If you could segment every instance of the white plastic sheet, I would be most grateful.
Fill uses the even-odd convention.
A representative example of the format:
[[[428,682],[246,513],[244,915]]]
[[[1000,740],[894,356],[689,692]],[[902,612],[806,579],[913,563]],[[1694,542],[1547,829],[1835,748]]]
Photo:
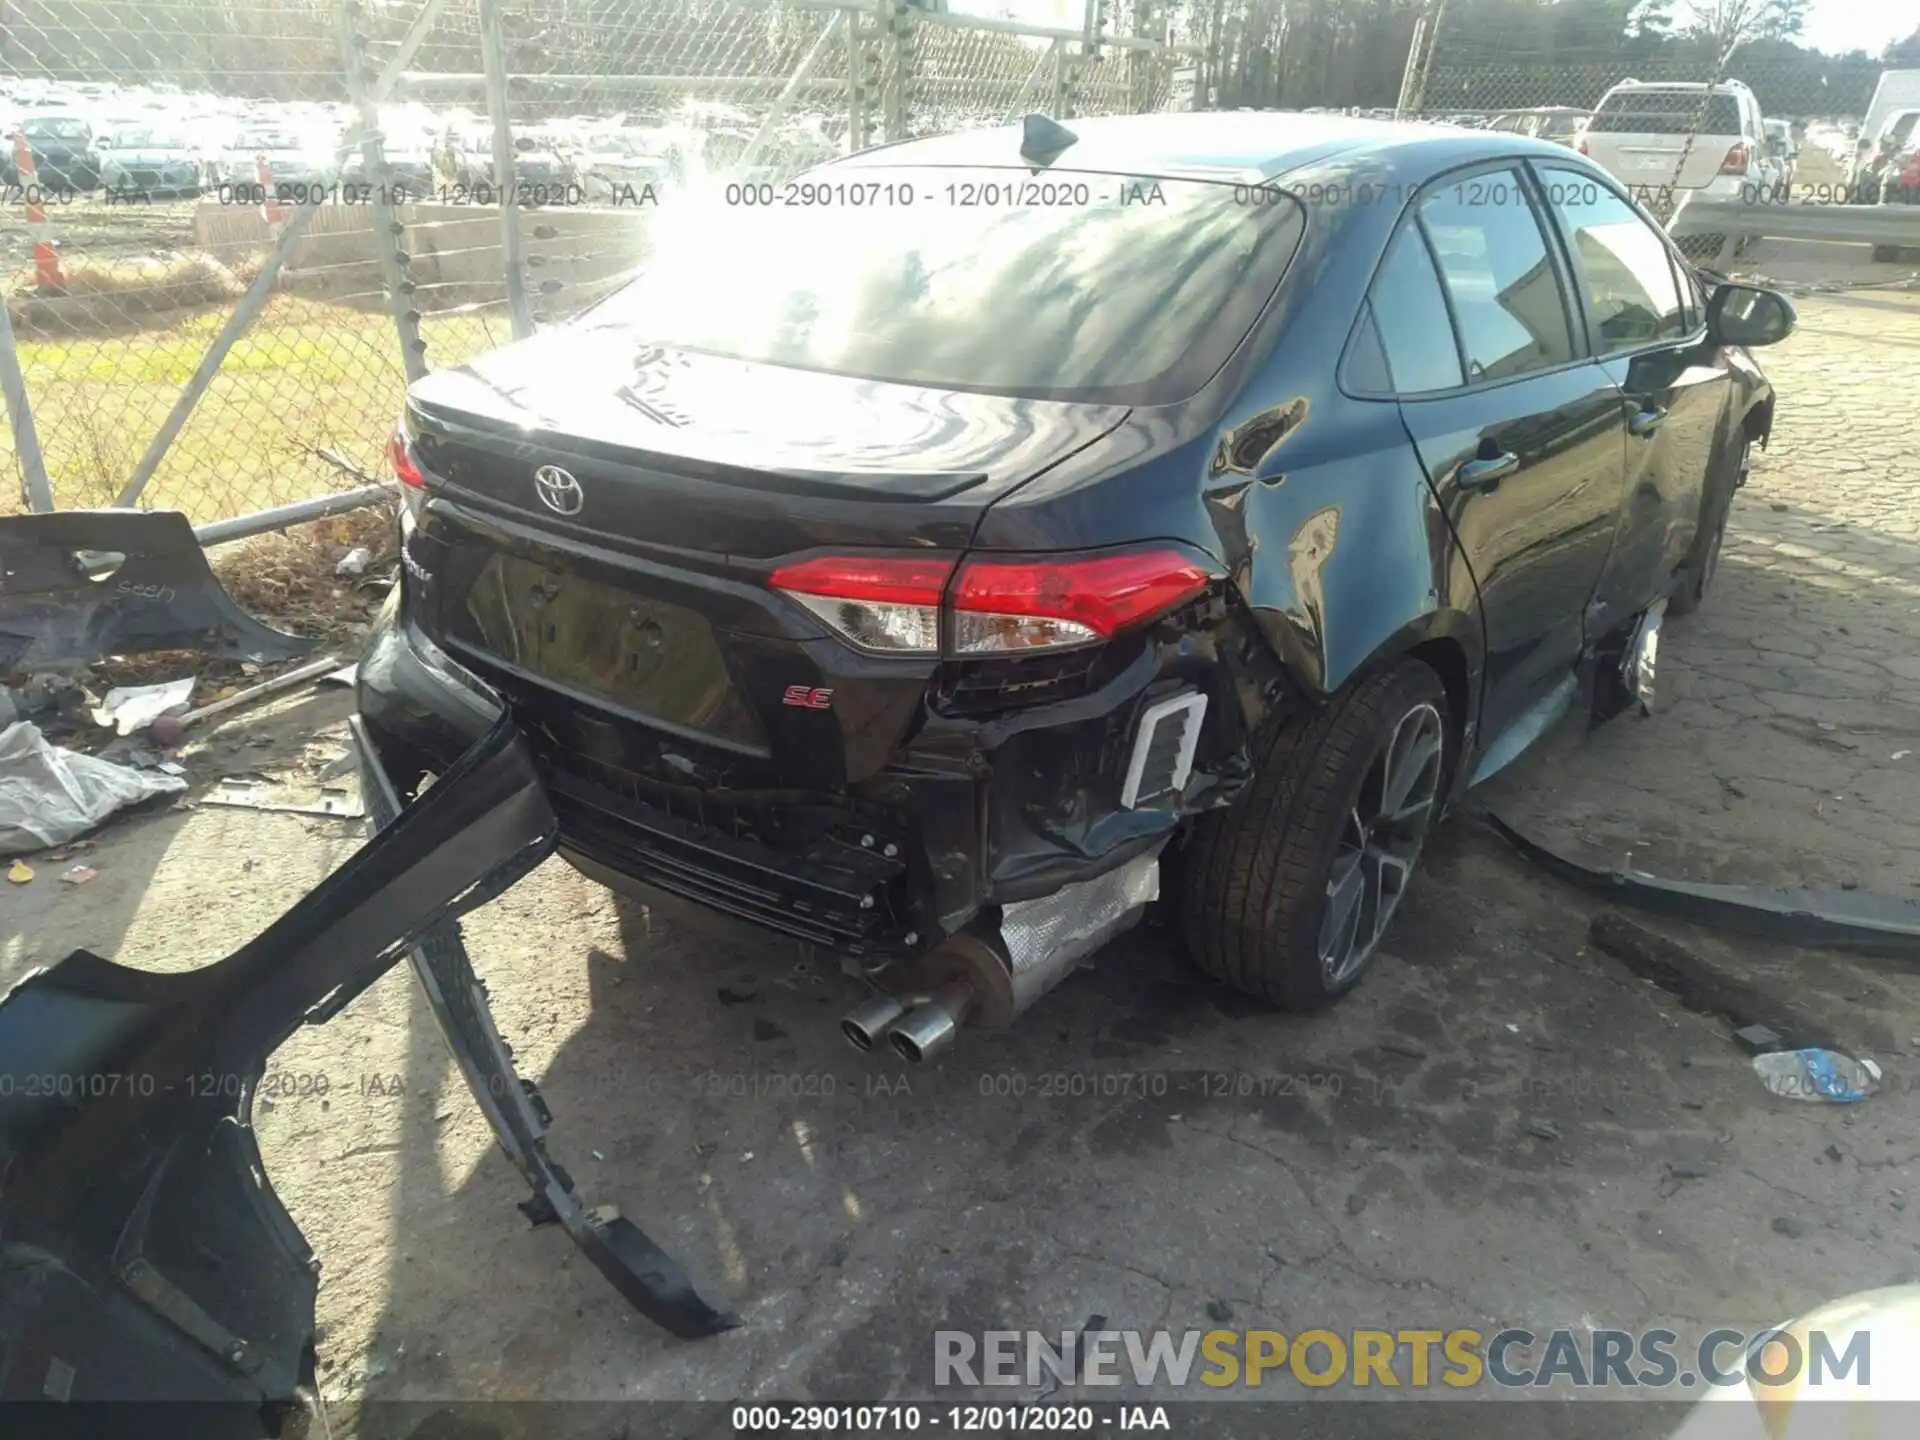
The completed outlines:
[[[121,737],[145,728],[160,716],[184,711],[189,705],[195,684],[193,676],[153,685],[113,688],[107,692],[101,705],[92,712],[98,725],[114,727]]]
[[[31,722],[15,722],[0,732],[0,855],[24,853],[64,843],[89,831],[118,809],[158,796],[186,790],[184,779],[156,771],[142,771],[52,745]]]

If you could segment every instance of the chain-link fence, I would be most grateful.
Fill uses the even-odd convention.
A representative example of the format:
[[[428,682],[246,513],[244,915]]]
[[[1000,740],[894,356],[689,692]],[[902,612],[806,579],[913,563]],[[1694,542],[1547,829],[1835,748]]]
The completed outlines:
[[[656,206],[701,184],[772,181],[865,144],[1009,120],[1034,109],[1065,115],[1191,107],[1197,53],[1157,0],[1089,0],[1081,26],[1053,28],[880,0],[225,0],[0,0],[0,264],[11,340],[0,334],[0,379],[11,411],[0,508],[134,504],[178,508],[200,523],[348,505],[382,474],[382,447],[409,378],[471,356],[604,296],[642,263]]]
[[[1904,283],[1920,253],[1915,159],[1882,92],[1879,61],[1822,56],[1781,41],[1658,32],[1610,0],[1088,0],[1067,25],[958,14],[925,0],[0,0],[0,265],[11,344],[0,334],[0,376],[13,422],[0,463],[12,476],[0,504],[173,506],[204,523],[292,506],[346,504],[381,472],[381,446],[408,379],[580,310],[643,265],[659,206],[702,186],[769,183],[851,148],[1047,113],[1058,116],[1193,108],[1342,109],[1530,133],[1589,149],[1714,264],[1790,283],[1848,285]]]
[[[1684,248],[1705,262],[1789,284],[1849,287],[1908,282],[1920,253],[1920,212],[1901,174],[1915,162],[1901,133],[1892,133],[1881,81],[1889,67],[1862,54],[1825,56],[1751,28],[1772,12],[1765,6],[1730,4],[1713,13],[1747,23],[1748,30],[1671,33],[1626,29],[1571,45],[1536,27],[1497,28],[1475,23],[1486,5],[1439,3],[1416,22],[1396,111],[1403,116],[1543,137],[1578,148],[1616,173],[1673,231]]]

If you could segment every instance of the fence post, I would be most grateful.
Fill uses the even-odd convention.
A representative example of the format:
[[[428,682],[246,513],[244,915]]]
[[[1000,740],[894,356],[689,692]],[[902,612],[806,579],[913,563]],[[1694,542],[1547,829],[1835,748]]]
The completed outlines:
[[[835,9],[819,36],[795,69],[737,162],[738,167],[743,174],[756,160],[773,134],[778,123],[784,118],[808,83],[820,62],[831,47],[846,19],[846,11]]]
[[[0,294],[0,391],[3,391],[19,464],[25,501],[30,511],[43,514],[55,508],[16,348],[7,297]]]
[[[1414,93],[1428,25],[1428,17],[1424,12],[1415,18],[1396,102],[1395,120],[1406,119],[1414,102]]]
[[[517,189],[515,151],[508,104],[508,77],[498,0],[478,0],[478,18],[487,102],[492,132],[492,150],[495,179],[501,188],[500,201],[501,235],[506,290],[514,338],[525,339],[534,333],[534,322],[527,291]]]
[[[868,45],[870,35],[867,25],[867,11],[849,7],[845,12],[847,19],[845,31],[848,54],[849,153],[859,152],[871,144],[872,117],[870,99],[871,66]]]
[[[1421,60],[1412,96],[1406,107],[1407,113],[1416,117],[1424,104],[1425,91],[1439,45],[1446,13],[1448,0],[1440,0],[1433,13],[1432,24],[1427,28],[1425,48]]]
[[[361,149],[366,180],[369,185],[375,245],[385,291],[400,343],[404,372],[410,384],[426,374],[425,349],[413,300],[414,286],[408,272],[407,256],[400,247],[404,232],[392,201],[389,169],[384,154],[384,143],[374,91],[369,86],[376,81],[357,22],[360,10],[359,0],[342,0],[338,10],[342,61],[349,98],[356,107],[362,132]]]
[[[114,508],[130,508],[137,500],[232,347],[266,305],[286,259],[319,211],[318,205],[297,206],[291,219],[280,229],[273,250],[204,355],[135,468],[130,481],[114,503]]]
[[[910,81],[913,69],[912,10],[901,0],[876,0],[878,26],[884,50],[881,74],[881,116],[883,141],[890,143],[908,138],[911,97]]]

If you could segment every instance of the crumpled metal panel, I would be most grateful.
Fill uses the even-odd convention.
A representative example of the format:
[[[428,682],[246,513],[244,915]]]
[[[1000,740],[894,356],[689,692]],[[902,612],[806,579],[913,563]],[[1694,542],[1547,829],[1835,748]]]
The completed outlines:
[[[1022,1011],[1081,961],[1137,922],[1144,905],[1159,898],[1159,853],[1157,848],[1089,881],[1069,885],[1048,896],[1003,906],[1001,932],[1011,968],[1016,1012]]]

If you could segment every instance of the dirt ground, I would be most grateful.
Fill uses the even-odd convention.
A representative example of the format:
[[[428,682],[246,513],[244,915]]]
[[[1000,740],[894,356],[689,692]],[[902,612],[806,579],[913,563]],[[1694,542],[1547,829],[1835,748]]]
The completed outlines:
[[[470,1400],[805,1399],[870,1402],[929,1394],[935,1328],[1240,1327],[1670,1327],[1689,1337],[1721,1324],[1754,1329],[1848,1292],[1920,1279],[1920,1226],[1908,1209],[1920,1172],[1920,977],[1907,968],[1720,935],[1645,916],[1638,921],[1885,1067],[1886,1091],[1855,1107],[1798,1104],[1766,1095],[1720,1017],[1698,1013],[1588,942],[1597,901],[1542,875],[1463,815],[1442,829],[1372,976],[1334,1012],[1306,1020],[1267,1012],[1197,978],[1163,937],[1142,931],[1106,950],[1009,1034],[969,1034],[933,1069],[853,1053],[834,1029],[854,992],[780,943],[730,944],[671,927],[553,862],[466,925],[502,1027],[558,1117],[551,1144],[592,1202],[616,1202],[745,1323],[717,1340],[678,1343],[635,1316],[557,1229],[531,1229],[514,1207],[524,1190],[470,1102],[404,969],[274,1057],[284,1088],[328,1091],[281,1099],[256,1117],[272,1180],[323,1260],[321,1375],[336,1434],[501,1436],[509,1421],[432,1418],[441,1403]],[[1717,590],[1701,615],[1669,625],[1662,656],[1663,713],[1586,734],[1568,727],[1474,797],[1556,844],[1686,878],[1846,886],[1912,899],[1920,886],[1920,438],[1909,405],[1920,351],[1920,294],[1872,291],[1803,299],[1801,334],[1764,360],[1781,393],[1778,431],[1738,504]],[[120,821],[83,858],[101,873],[83,889],[58,883],[58,864],[0,895],[0,981],[81,944],[135,965],[172,968],[216,959],[312,886],[360,843],[355,822],[203,806]],[[321,692],[220,730],[189,762],[197,786],[235,768],[311,775],[344,747],[347,696]],[[1664,1435],[1674,1416],[1659,1406],[1597,1403],[1553,1434]],[[1432,1434],[1433,1414],[1402,1426],[1377,1407],[1323,1406],[1319,1433]],[[585,1405],[540,1422],[540,1433],[620,1434]],[[1476,1433],[1536,1433],[1519,1406],[1495,1424],[1476,1406]]]

